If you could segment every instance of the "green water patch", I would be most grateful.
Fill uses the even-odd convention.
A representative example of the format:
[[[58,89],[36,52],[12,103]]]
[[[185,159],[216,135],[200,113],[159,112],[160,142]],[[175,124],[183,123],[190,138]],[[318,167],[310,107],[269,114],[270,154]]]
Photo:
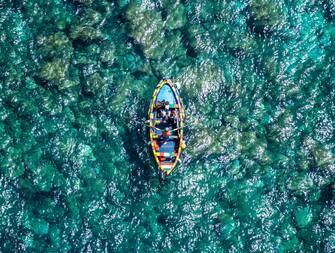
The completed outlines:
[[[140,252],[334,252],[334,200],[335,152],[334,127],[335,103],[334,33],[335,25],[333,1],[283,1],[261,0],[239,1],[148,1],[35,0],[31,1],[7,1],[0,4],[0,165],[0,252],[75,252],[79,251]],[[147,137],[145,122],[151,97],[156,85],[164,77],[169,77],[178,85],[185,108],[185,138],[187,146],[175,170],[164,183],[160,183],[157,169]]]

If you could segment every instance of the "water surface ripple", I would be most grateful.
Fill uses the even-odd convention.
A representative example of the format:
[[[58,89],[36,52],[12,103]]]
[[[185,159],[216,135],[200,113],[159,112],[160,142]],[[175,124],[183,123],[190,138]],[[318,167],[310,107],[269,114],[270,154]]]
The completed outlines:
[[[0,8],[0,252],[335,252],[335,181],[335,2],[330,0],[314,1],[262,0],[177,1],[83,0],[1,0]],[[144,124],[149,102],[155,86],[162,77],[169,77],[179,84],[187,115],[186,130],[187,148],[177,169],[164,184],[159,184],[157,168],[151,156]]]

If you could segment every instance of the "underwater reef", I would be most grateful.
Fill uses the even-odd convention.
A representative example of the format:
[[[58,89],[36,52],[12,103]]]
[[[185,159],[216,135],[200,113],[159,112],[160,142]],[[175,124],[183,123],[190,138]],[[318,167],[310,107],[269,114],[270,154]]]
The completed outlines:
[[[264,0],[179,0],[134,0],[2,0],[0,7],[0,252],[335,252],[335,2],[331,0],[310,1]],[[156,85],[163,77],[168,77],[179,84],[186,111],[186,149],[182,157],[182,162],[162,185],[158,179],[158,171],[147,143],[145,121],[150,99]]]

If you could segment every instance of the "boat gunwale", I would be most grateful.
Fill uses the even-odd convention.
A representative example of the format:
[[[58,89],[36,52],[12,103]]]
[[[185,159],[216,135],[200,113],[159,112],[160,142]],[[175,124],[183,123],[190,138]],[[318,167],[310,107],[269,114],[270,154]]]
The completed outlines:
[[[179,127],[180,129],[178,130],[179,136],[179,145],[177,155],[175,156],[175,160],[171,167],[172,168],[167,171],[163,168],[161,162],[160,162],[156,151],[155,150],[153,143],[154,139],[153,138],[153,133],[151,129],[149,129],[151,146],[152,148],[153,154],[158,165],[160,170],[166,175],[169,175],[175,168],[181,154],[182,150],[183,134],[183,126],[184,110],[182,102],[178,92],[177,91],[174,84],[173,83],[170,79],[164,79],[159,82],[154,91],[148,113],[149,115],[149,128],[153,127],[153,113],[156,100],[160,90],[167,83],[172,90],[173,92],[178,105],[179,105]]]

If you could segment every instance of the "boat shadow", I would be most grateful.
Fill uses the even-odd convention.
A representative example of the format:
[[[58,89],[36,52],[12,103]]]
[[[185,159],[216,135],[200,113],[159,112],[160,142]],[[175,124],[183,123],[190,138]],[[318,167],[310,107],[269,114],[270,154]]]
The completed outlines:
[[[144,195],[156,188],[159,184],[159,179],[158,172],[157,168],[153,166],[154,162],[153,156],[151,153],[151,147],[148,143],[148,130],[145,124],[141,124],[144,122],[145,114],[144,110],[139,109],[137,113],[136,112],[137,118],[131,123],[127,124],[123,137],[122,135],[123,144],[124,148],[127,153],[129,162],[131,167],[129,174],[130,189],[134,198]]]

